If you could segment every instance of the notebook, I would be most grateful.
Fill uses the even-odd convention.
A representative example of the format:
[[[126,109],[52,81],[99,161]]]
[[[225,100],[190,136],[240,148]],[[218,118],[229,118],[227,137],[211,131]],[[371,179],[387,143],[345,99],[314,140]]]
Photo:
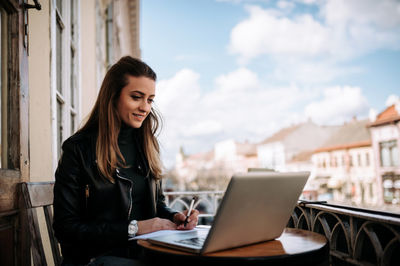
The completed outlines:
[[[270,172],[251,172],[242,174],[235,174],[231,179],[217,211],[212,225],[209,229],[193,230],[189,232],[179,232],[147,238],[150,243],[194,253],[202,254],[241,246],[274,239],[280,236],[288,222],[296,204],[309,176],[309,172],[284,173]]]

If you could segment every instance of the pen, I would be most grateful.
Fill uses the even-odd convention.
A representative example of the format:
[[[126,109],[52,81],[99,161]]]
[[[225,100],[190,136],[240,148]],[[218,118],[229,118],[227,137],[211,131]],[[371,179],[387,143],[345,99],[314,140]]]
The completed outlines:
[[[190,215],[193,208],[193,207],[196,197],[193,197],[191,201],[189,209],[187,213],[186,218],[184,222],[184,223],[185,228],[188,222],[188,219]]]

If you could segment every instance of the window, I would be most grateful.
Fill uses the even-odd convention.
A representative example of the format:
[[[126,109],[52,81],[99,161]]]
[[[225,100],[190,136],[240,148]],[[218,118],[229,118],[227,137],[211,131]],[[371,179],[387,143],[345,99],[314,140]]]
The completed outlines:
[[[1,73],[0,84],[0,136],[1,134],[0,143],[1,148],[0,153],[0,168],[7,168],[8,164],[7,160],[8,156],[7,123],[8,90],[7,75],[7,52],[8,50],[7,45],[8,35],[7,28],[8,30],[7,23],[8,17],[6,12],[0,7],[0,33],[1,37],[0,52],[0,69]]]
[[[113,57],[113,4],[111,3],[107,6],[106,13],[105,33],[106,49],[106,64],[108,70],[114,62]]]
[[[349,155],[349,163],[350,167],[353,167],[353,159],[352,155]]]
[[[394,175],[392,172],[382,176],[383,180],[384,198],[385,203],[399,204],[400,202],[400,176],[398,175]]]
[[[61,152],[61,143],[63,140],[63,110],[65,103],[64,91],[63,86],[63,71],[65,67],[63,65],[63,35],[65,28],[64,23],[64,19],[62,13],[62,4],[61,0],[57,0],[56,3],[56,64],[57,68],[56,73],[56,90],[57,112],[57,154],[59,159]]]
[[[363,166],[362,165],[361,158],[361,154],[357,154],[357,162],[359,167]]]
[[[71,51],[70,60],[70,111],[69,109],[70,115],[70,133],[71,135],[75,132],[77,123],[78,106],[77,103],[77,86],[78,82],[77,63],[78,55],[77,57],[78,49],[77,51],[78,45],[77,17],[75,5],[76,7],[77,3],[73,0],[70,3],[70,47]]]
[[[106,1],[109,3],[104,8],[100,1],[95,1],[96,23],[96,74],[97,88],[100,88],[104,77],[107,71],[114,62],[114,41],[113,36],[115,36],[114,29],[114,10],[113,1]]]
[[[371,199],[374,198],[375,195],[374,194],[373,183],[369,183],[369,195]]]
[[[55,136],[55,154],[57,154],[55,165],[61,154],[61,144],[65,139],[75,132],[79,117],[79,63],[78,59],[79,55],[78,44],[79,39],[78,10],[79,6],[76,0],[70,0],[66,1],[56,0],[53,10],[52,25],[55,29],[53,38],[55,44],[51,47],[55,54],[52,68],[54,72],[52,76],[55,80],[55,88],[53,88],[54,95],[53,116],[55,122],[53,131]]]
[[[392,140],[390,141],[382,142],[378,145],[380,145],[380,150],[381,166],[387,167],[394,166],[398,166],[399,164],[399,159],[397,142],[396,140]]]
[[[369,153],[366,153],[365,156],[366,166],[370,166],[370,160]]]
[[[337,157],[336,156],[332,156],[331,161],[331,166],[333,167],[337,167]]]
[[[62,0],[56,0],[56,5],[59,12],[62,13]]]

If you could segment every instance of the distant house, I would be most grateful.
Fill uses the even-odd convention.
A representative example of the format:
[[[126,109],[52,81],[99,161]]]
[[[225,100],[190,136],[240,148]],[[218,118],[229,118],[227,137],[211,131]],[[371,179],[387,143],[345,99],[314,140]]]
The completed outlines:
[[[330,136],[338,130],[338,126],[323,126],[317,125],[310,121],[282,129],[270,137],[261,142],[257,147],[257,153],[260,166],[266,168],[273,169],[277,171],[288,171],[311,170],[312,167],[311,158],[312,151],[319,147],[330,138]]]
[[[216,143],[214,147],[215,161],[220,164],[229,169],[233,172],[247,172],[248,168],[254,168],[259,166],[258,162],[257,155],[256,145],[247,142],[243,143],[238,142],[234,140],[227,140]]]
[[[334,201],[346,201],[350,200],[356,204],[376,204],[379,200],[378,193],[379,187],[376,179],[373,153],[371,145],[371,139],[369,131],[366,126],[368,122],[367,120],[358,121],[354,120],[349,123],[347,123],[340,127],[338,131],[320,147],[316,150],[312,156],[312,160],[316,174],[315,183],[319,180],[326,180],[327,183],[320,182],[319,186],[322,188],[326,185],[328,190],[321,192],[326,192],[331,193]]]
[[[176,158],[176,162],[174,172],[176,176],[177,185],[179,190],[192,189],[220,190],[225,188],[225,187],[233,173],[240,172],[247,172],[249,168],[255,168],[259,166],[257,157],[256,146],[255,144],[247,143],[248,142],[242,143],[230,139],[216,143],[212,151],[187,155],[182,151],[182,148]]]
[[[176,156],[175,173],[177,180],[176,179],[177,185],[177,190],[184,191],[192,182],[196,182],[196,180],[201,172],[207,171],[211,171],[213,167],[214,163],[214,152],[212,151],[187,155],[184,152],[182,147],[179,152]]]
[[[371,133],[373,152],[375,156],[376,172],[380,186],[379,193],[380,193],[380,197],[384,202],[398,204],[400,203],[400,164],[399,160],[400,136],[400,102],[392,105],[387,108],[377,116],[376,120],[368,125]]]

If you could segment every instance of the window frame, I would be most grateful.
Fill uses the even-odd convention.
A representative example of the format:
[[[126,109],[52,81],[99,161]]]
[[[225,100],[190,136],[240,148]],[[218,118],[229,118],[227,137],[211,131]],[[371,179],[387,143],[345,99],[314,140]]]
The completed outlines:
[[[396,139],[390,139],[392,140],[383,141],[379,142],[379,150],[380,166],[383,167],[395,167],[399,166],[398,160],[399,158],[399,151],[398,144]],[[389,161],[387,165],[385,160],[384,162],[383,149],[387,149],[387,155]],[[397,152],[397,163],[393,155],[393,154],[394,148]]]
[[[29,178],[29,151],[28,147],[29,139],[29,118],[28,65],[28,53],[25,35],[27,31],[23,30],[28,27],[27,21],[23,19],[26,15],[26,11],[20,12],[21,8],[15,1],[2,1],[0,5],[7,15],[7,45],[6,49],[7,51],[5,60],[7,61],[6,76],[7,83],[6,86],[6,102],[5,127],[6,135],[1,134],[2,142],[6,141],[7,147],[5,147],[6,157],[6,164],[4,168],[0,168],[0,177],[13,179],[17,177],[27,179]]]
[[[51,50],[53,51],[51,54],[51,86],[52,100],[51,104],[52,128],[52,138],[53,168],[53,172],[56,168],[61,153],[61,146],[62,142],[75,132],[81,118],[81,63],[80,59],[81,55],[80,42],[80,10],[79,1],[73,0],[61,1],[61,13],[57,6],[56,0],[50,1],[51,19]],[[61,39],[61,55],[59,59],[61,63],[60,67],[61,89],[58,89],[58,84],[57,39],[57,27],[62,26]],[[73,3],[74,21],[71,20],[71,1]],[[71,24],[74,23],[74,36],[71,36]],[[72,74],[75,78],[73,80],[75,84],[71,84]],[[59,103],[61,106],[61,116],[59,113]],[[72,58],[72,50],[74,50],[74,58]]]
[[[4,168],[0,169],[0,189],[2,192],[0,205],[0,238],[6,243],[0,246],[0,253],[5,256],[0,257],[0,264],[5,262],[14,265],[27,265],[31,262],[28,255],[29,247],[27,236],[27,230],[28,226],[24,217],[19,215],[22,211],[18,203],[18,185],[20,182],[29,181],[29,167],[30,163],[29,154],[29,91],[28,68],[28,22],[27,15],[28,11],[21,6],[20,1],[12,0],[2,0],[0,5],[7,15],[6,20],[7,34],[5,35],[7,44],[6,53],[2,53],[7,63],[5,70],[7,83],[5,89],[7,93],[5,97],[7,102],[5,107],[7,111],[6,115],[4,139],[8,145],[6,149],[6,158],[7,164]]]
[[[9,52],[8,48],[9,44],[8,25],[8,13],[6,9],[0,6],[0,33],[1,37],[0,50],[0,91],[0,97],[1,105],[0,118],[1,128],[0,132],[1,136],[1,156],[0,169],[8,169],[8,135],[7,133],[9,125],[8,124],[8,105],[9,101],[8,99],[9,89],[8,78],[7,63],[9,56]]]

